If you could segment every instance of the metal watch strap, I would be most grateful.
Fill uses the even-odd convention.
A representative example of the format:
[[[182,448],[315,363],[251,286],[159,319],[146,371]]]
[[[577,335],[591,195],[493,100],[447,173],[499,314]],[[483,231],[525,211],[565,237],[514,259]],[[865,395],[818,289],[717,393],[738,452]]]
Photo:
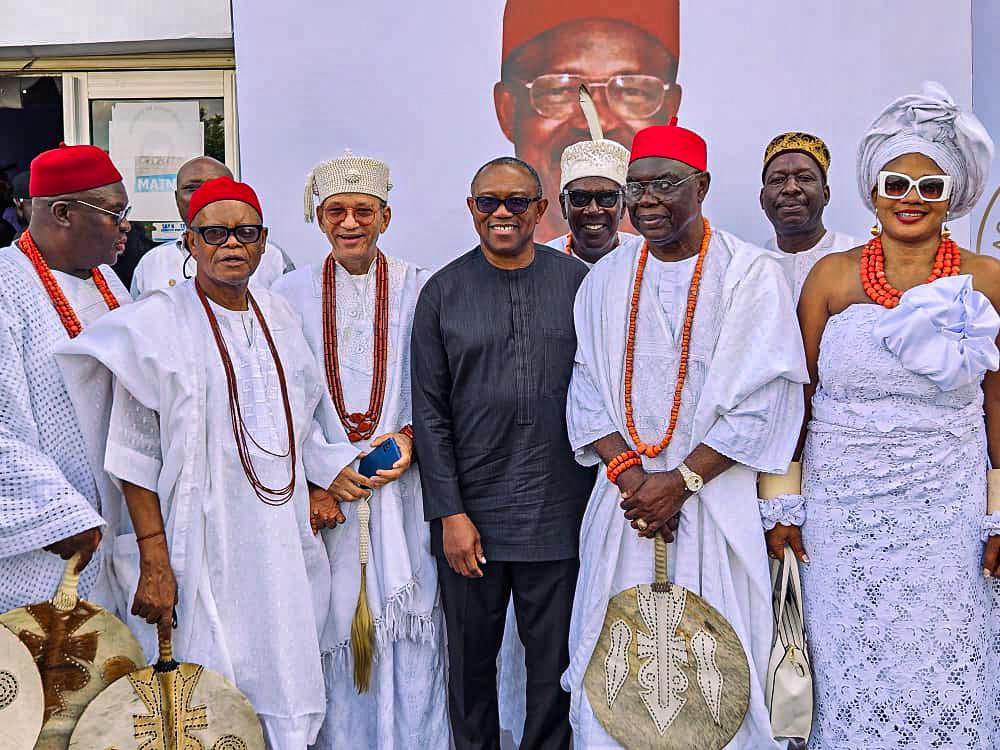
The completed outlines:
[[[676,467],[684,480],[685,485],[689,491],[696,492],[703,488],[704,484],[704,480],[702,476],[688,467],[683,461]]]

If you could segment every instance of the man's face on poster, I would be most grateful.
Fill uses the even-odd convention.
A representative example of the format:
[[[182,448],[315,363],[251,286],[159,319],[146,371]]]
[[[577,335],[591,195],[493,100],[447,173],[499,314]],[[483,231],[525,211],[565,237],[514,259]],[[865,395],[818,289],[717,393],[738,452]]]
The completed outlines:
[[[578,87],[584,82],[594,96],[605,137],[629,147],[636,132],[648,126],[667,123],[677,112],[682,94],[676,80],[677,60],[656,38],[628,23],[606,19],[582,19],[560,25],[519,46],[504,62],[500,81],[495,85],[494,96],[499,125],[514,145],[516,155],[534,166],[540,172],[545,197],[553,198],[559,194],[560,158],[565,147],[591,137],[579,104]],[[549,212],[540,226],[538,237],[543,242],[567,232],[566,223],[556,212]]]

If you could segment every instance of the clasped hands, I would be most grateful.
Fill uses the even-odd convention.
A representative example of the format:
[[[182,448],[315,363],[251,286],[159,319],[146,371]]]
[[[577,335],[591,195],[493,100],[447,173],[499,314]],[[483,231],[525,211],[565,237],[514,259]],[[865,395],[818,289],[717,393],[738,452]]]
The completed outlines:
[[[413,440],[403,433],[386,433],[372,441],[371,447],[376,448],[390,438],[394,439],[400,451],[401,456],[393,465],[391,469],[380,469],[374,477],[364,477],[349,465],[340,472],[330,487],[326,489],[309,484],[310,506],[310,523],[314,534],[325,528],[333,529],[347,520],[340,507],[340,502],[352,502],[369,498],[373,490],[384,486],[400,478],[411,465],[413,453]],[[358,458],[362,458],[368,454],[362,453]]]
[[[678,528],[682,506],[690,494],[679,471],[647,473],[642,467],[632,467],[618,477],[617,484],[622,496],[621,507],[626,518],[642,537],[653,538],[658,534],[668,543],[674,541],[674,533]]]

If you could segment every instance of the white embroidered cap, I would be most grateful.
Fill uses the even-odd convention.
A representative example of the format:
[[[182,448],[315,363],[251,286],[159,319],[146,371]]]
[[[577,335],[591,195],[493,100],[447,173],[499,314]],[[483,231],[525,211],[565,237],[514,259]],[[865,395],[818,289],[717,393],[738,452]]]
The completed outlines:
[[[304,216],[307,223],[314,221],[315,210],[314,197],[319,205],[330,196],[347,193],[361,193],[371,195],[388,203],[388,193],[392,187],[388,164],[375,158],[354,155],[350,149],[346,149],[341,158],[320,162],[309,173],[306,180],[304,194]]]
[[[563,151],[561,159],[561,170],[560,191],[570,182],[583,177],[605,177],[624,187],[629,161],[629,150],[618,143],[608,139],[583,141],[569,146]]]

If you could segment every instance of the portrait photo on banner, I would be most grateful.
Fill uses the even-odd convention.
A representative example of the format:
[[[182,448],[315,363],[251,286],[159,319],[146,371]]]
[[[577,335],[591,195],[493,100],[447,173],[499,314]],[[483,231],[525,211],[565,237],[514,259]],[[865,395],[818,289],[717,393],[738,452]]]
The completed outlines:
[[[301,221],[300,196],[306,173],[317,160],[337,157],[345,149],[386,160],[392,170],[393,225],[382,240],[385,250],[435,269],[477,242],[465,202],[475,170],[492,157],[515,154],[537,168],[549,206],[536,233],[537,242],[551,241],[567,232],[558,204],[561,151],[591,137],[577,97],[581,82],[592,91],[605,137],[628,147],[636,131],[672,118],[706,136],[712,183],[706,214],[750,242],[763,243],[772,232],[758,204],[763,148],[776,134],[792,130],[816,133],[831,150],[829,224],[861,236],[872,220],[856,191],[854,162],[859,138],[884,103],[928,79],[940,81],[963,107],[972,103],[971,7],[957,7],[949,24],[939,24],[934,0],[911,0],[911,12],[901,18],[891,7],[860,0],[805,4],[788,0],[761,0],[750,14],[738,0],[621,0],[612,3],[595,0],[479,0],[435,0],[409,5],[383,0],[336,8],[304,0],[287,0],[279,5],[233,0],[242,176],[258,186],[271,215],[272,235],[298,263],[317,262],[325,251],[322,235]],[[900,66],[885,42],[888,28],[923,52],[909,66]],[[952,226],[961,242],[974,241],[966,219]],[[274,44],[275,39],[295,39],[295,44]]]

